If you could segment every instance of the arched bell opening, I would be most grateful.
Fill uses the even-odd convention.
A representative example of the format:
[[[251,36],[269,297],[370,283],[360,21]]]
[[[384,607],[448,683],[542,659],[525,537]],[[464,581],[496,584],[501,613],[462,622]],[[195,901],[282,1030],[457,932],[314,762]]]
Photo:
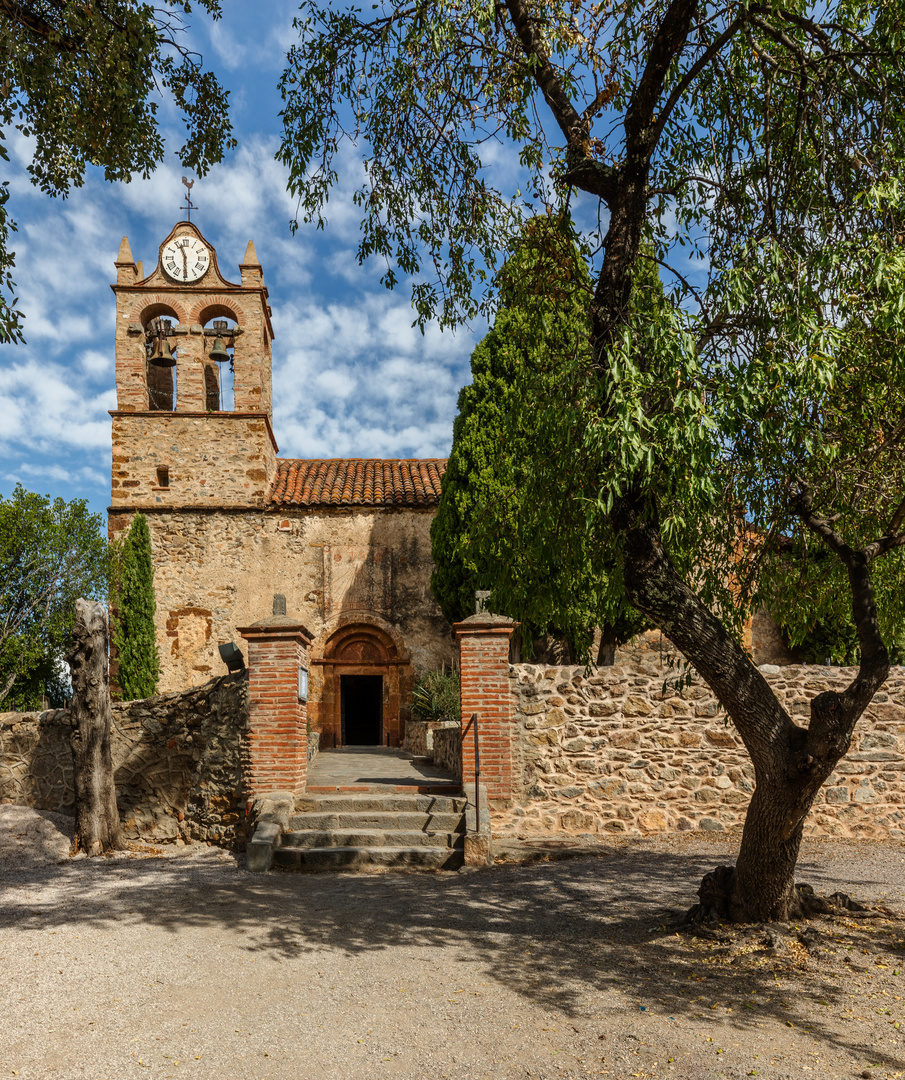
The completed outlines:
[[[206,317],[206,322],[202,322],[204,338],[203,355],[205,382],[206,405],[207,411],[234,411],[235,393],[235,369],[234,354],[235,342],[241,331],[234,314],[230,309],[219,305],[213,305],[202,313],[202,318]]]
[[[319,731],[322,748],[356,745],[400,746],[405,734],[406,707],[413,682],[411,663],[389,633],[380,627],[366,624],[339,627],[326,641],[322,658],[313,658],[314,693],[309,704],[309,715],[314,729]]]
[[[172,411],[176,408],[177,394],[177,348],[179,317],[175,310],[160,303],[142,313],[142,321],[145,331],[146,377],[148,392],[148,408],[152,411]]]

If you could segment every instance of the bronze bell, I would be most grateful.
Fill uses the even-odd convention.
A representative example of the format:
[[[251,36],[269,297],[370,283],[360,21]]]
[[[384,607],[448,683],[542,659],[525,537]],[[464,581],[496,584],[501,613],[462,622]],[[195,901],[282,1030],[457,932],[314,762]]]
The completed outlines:
[[[157,339],[154,348],[149,358],[149,362],[153,365],[159,367],[176,367],[176,360],[171,351],[167,338],[161,334]]]
[[[230,357],[222,337],[218,335],[215,340],[209,356],[211,360],[221,363],[228,361]]]

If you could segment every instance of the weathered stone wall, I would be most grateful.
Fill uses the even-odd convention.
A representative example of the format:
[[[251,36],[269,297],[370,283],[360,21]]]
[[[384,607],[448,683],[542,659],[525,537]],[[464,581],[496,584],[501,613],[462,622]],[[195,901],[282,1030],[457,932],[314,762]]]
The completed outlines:
[[[111,504],[114,509],[152,511],[175,506],[247,507],[264,505],[276,470],[276,448],[265,414],[216,413],[143,412],[113,414]],[[160,486],[157,468],[168,469],[168,484]]]
[[[287,611],[313,633],[312,659],[322,656],[330,635],[345,624],[370,624],[390,635],[415,672],[452,663],[455,650],[450,631],[429,589],[432,564],[429,531],[434,509],[365,508],[350,510],[335,508],[206,513],[202,511],[147,513],[155,565],[157,638],[162,660],[161,689],[171,691],[202,683],[224,670],[216,646],[232,640],[244,648],[235,627],[251,624],[270,612],[274,592],[286,595]],[[319,701],[321,672],[315,663],[311,671],[311,703]],[[111,532],[120,531],[132,518],[128,514],[112,514]],[[402,693],[406,711],[410,693]]]
[[[751,617],[744,631],[742,643],[755,664],[789,665],[798,663],[798,658],[785,646],[780,628],[766,610],[762,609]],[[653,629],[637,636],[616,650],[615,660],[616,664],[655,664],[664,669],[673,661],[681,660],[681,656],[671,642],[659,630]]]
[[[309,731],[307,737],[307,765],[309,769],[319,752],[320,733],[315,731]]]
[[[457,723],[449,723],[435,731],[433,737],[433,760],[436,767],[442,769],[457,778],[462,779],[461,725]]]
[[[415,756],[433,757],[435,750],[435,733],[448,728],[459,729],[458,721],[430,721],[410,719],[407,724],[403,749]]]
[[[697,679],[683,691],[663,686],[671,671],[652,662],[604,668],[587,678],[583,667],[510,666],[510,681],[515,701],[515,755],[518,793],[515,805],[494,812],[494,831],[503,835],[550,832],[634,834],[678,830],[719,831],[741,825],[753,786],[753,768],[736,733],[707,686]],[[905,669],[897,667],[860,722],[850,751],[819,795],[806,825],[807,834],[905,839]],[[810,698],[827,689],[841,689],[853,678],[853,669],[764,665],[761,669],[793,717],[807,718]]]
[[[461,758],[460,749],[461,727],[458,721],[424,721],[410,720],[407,725],[404,749],[415,756],[431,757],[434,765],[459,778],[461,771]]]
[[[245,674],[224,677],[185,692],[160,695],[146,700],[114,704],[112,745],[118,806],[126,839],[150,840],[201,840],[232,846],[245,846],[246,824],[243,790],[243,737],[248,723],[248,683]],[[55,710],[44,713],[0,713],[0,801],[69,814],[75,813],[69,711]]]

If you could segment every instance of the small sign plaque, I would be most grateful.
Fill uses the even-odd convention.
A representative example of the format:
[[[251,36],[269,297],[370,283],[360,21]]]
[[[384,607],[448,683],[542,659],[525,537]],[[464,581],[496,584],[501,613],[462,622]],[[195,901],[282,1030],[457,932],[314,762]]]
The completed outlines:
[[[309,694],[309,670],[299,666],[298,671],[298,701],[307,703]]]

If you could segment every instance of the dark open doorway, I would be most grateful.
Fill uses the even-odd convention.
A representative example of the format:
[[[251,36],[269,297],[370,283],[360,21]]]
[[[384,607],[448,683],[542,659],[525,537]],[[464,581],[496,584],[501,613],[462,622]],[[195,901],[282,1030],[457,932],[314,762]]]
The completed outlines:
[[[383,677],[367,675],[341,675],[341,693],[342,742],[344,746],[357,745],[380,745],[382,741],[382,719]]]

